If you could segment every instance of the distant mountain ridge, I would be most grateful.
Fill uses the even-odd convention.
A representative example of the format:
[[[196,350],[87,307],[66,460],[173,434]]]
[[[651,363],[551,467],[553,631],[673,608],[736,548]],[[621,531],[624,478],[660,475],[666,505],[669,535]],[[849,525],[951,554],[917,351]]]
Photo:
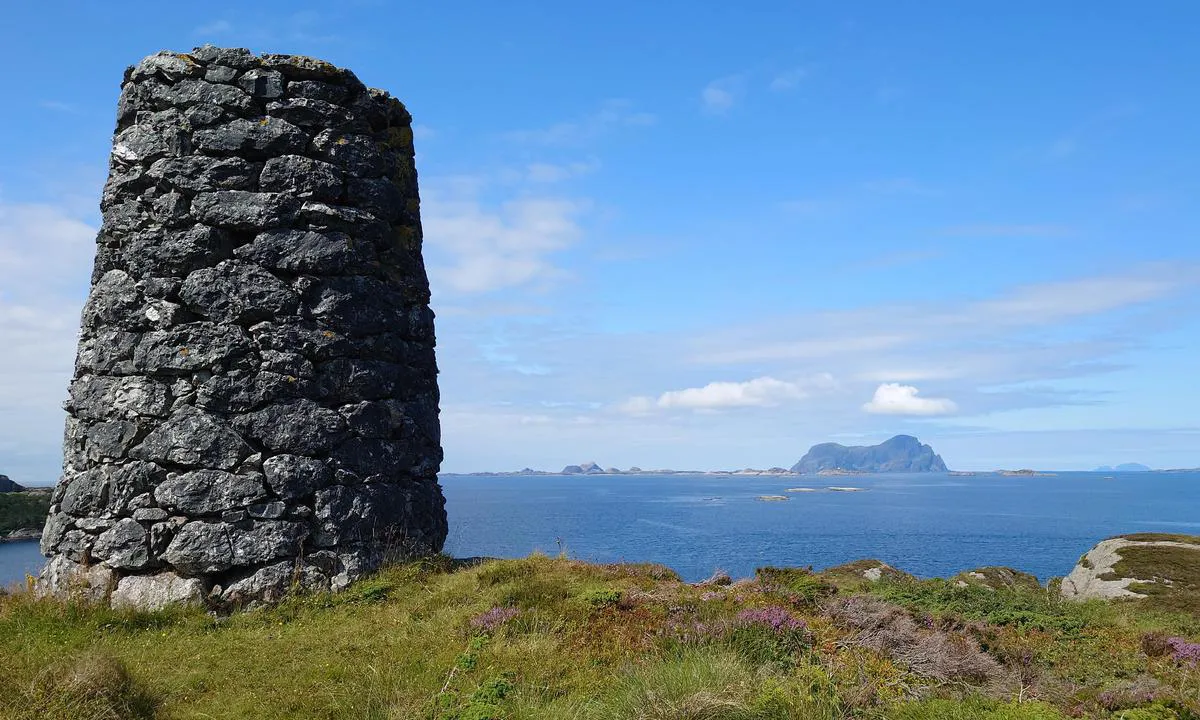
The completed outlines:
[[[1150,467],[1139,463],[1126,463],[1113,466],[1102,466],[1095,469],[1094,472],[1146,472],[1154,470]]]
[[[870,473],[905,472],[948,472],[947,466],[930,445],[922,444],[915,436],[897,435],[882,443],[870,446],[846,446],[836,443],[824,443],[815,445],[791,468],[792,472],[811,474],[827,471],[863,472]]]

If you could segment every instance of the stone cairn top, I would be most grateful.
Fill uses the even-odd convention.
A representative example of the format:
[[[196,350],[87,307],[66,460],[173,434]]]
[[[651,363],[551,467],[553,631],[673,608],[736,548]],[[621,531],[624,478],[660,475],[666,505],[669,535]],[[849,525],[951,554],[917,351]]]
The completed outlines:
[[[64,467],[43,536],[42,549],[49,559],[38,586],[46,594],[77,594],[121,606],[158,607],[171,602],[204,602],[217,607],[276,600],[291,588],[337,590],[391,558],[438,552],[447,533],[444,500],[436,478],[441,459],[433,320],[425,271],[410,115],[398,99],[364,85],[349,71],[317,59],[206,46],[185,54],[161,52],[126,70],[122,86],[90,294],[84,309],[64,442]]]

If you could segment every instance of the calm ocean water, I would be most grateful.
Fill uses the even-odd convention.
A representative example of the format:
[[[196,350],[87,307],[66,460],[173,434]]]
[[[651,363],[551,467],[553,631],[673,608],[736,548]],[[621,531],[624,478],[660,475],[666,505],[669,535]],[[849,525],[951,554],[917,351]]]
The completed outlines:
[[[693,475],[442,477],[451,528],[445,551],[456,556],[520,557],[537,550],[595,561],[648,561],[666,564],[693,582],[721,568],[735,577],[751,575],[755,567],[769,564],[823,567],[872,556],[920,576],[945,576],[983,565],[1008,565],[1046,578],[1067,574],[1081,554],[1103,537],[1122,533],[1152,531],[1200,534],[1200,473],[1061,473],[1054,477],[1006,477],[988,474],[969,477],[900,474],[834,477],[741,477]],[[0,544],[0,585],[18,581],[42,563],[35,543]],[[787,494],[787,502],[758,502],[759,495]],[[863,492],[830,492],[828,485],[861,487]],[[784,493],[792,487],[813,487],[819,492]]]
[[[0,587],[8,587],[14,584],[23,583],[26,574],[37,574],[45,561],[39,551],[39,543],[35,540],[9,543],[0,543]]]
[[[517,558],[537,549],[554,555],[562,544],[570,556],[593,561],[649,561],[667,564],[688,581],[703,579],[719,568],[736,577],[752,575],[754,568],[768,564],[824,567],[872,556],[919,576],[945,576],[983,565],[1008,565],[1034,574],[1043,580],[1068,573],[1080,555],[1102,538],[1121,533],[1152,531],[1200,534],[1200,473],[1061,473],[1054,477],[952,476],[941,474],[898,474],[832,477],[600,476],[442,477],[451,527],[446,550],[456,556],[485,555]],[[790,487],[824,488],[829,485],[864,487],[864,492],[784,493]],[[757,495],[787,494],[787,502],[758,502]]]

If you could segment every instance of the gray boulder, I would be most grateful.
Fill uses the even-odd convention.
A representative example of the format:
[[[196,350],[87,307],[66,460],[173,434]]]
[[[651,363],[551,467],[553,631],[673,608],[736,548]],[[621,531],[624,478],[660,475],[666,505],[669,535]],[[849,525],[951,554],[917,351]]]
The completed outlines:
[[[172,605],[202,605],[205,595],[205,585],[200,579],[181,577],[170,570],[152,575],[130,575],[121,578],[111,594],[110,600],[112,607],[120,609],[128,608],[149,611],[160,610]]]

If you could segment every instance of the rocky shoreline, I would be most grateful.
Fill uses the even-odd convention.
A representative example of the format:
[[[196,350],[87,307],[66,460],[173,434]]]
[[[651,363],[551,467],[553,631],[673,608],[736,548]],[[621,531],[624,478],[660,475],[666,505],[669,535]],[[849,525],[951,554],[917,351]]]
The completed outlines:
[[[30,528],[22,528],[11,532],[0,537],[0,543],[14,543],[21,542],[40,541],[42,534],[41,530]]]

